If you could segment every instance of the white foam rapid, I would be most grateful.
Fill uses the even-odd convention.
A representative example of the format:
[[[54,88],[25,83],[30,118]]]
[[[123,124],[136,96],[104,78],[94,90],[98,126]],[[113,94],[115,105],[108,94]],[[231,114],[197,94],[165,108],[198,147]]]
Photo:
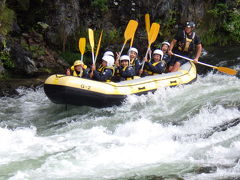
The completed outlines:
[[[124,104],[120,106],[100,109],[87,107],[77,107],[69,106],[67,111],[64,106],[51,103],[47,98],[41,88],[35,91],[28,89],[19,89],[21,96],[17,98],[1,98],[0,117],[0,179],[18,180],[23,179],[38,179],[42,180],[53,179],[127,179],[132,178],[139,179],[153,176],[167,178],[200,179],[228,179],[240,177],[240,122],[240,82],[238,78],[229,76],[211,73],[204,77],[199,77],[197,82],[189,85],[173,88],[159,89],[156,93],[140,96],[129,96]],[[234,121],[235,125],[231,126],[227,123]]]

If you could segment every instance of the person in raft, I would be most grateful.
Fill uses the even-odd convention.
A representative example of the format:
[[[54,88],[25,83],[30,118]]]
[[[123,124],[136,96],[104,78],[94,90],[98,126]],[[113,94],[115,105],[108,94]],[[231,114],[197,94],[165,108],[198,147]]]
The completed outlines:
[[[163,58],[162,59],[166,62],[166,66],[169,67],[171,63],[171,59],[172,59],[170,55],[168,54],[169,46],[170,48],[170,43],[166,41],[164,41],[163,43],[162,41],[161,49],[163,52]],[[166,68],[167,73],[168,71],[168,69]]]
[[[116,68],[119,79],[119,81],[130,80],[132,80],[134,78],[135,72],[134,67],[130,65],[130,57],[128,55],[124,55],[120,57],[120,66]]]
[[[111,51],[106,51],[103,56],[112,56],[114,59],[114,53]]]
[[[76,77],[88,78],[87,66],[85,65],[84,64],[81,60],[76,60],[73,65],[70,69],[67,69],[66,74],[66,75],[70,76],[71,74]],[[72,70],[72,74],[71,72]]]
[[[130,58],[130,65],[134,67],[135,72],[135,76],[138,76],[139,75],[139,71],[141,68],[142,64],[138,58],[138,50],[136,48],[132,47],[131,47],[128,52],[128,54]]]
[[[145,57],[144,59],[145,63],[145,70],[144,68],[145,75],[150,75],[161,74],[165,71],[166,67],[166,63],[163,59],[163,51],[159,49],[155,49],[157,50],[154,50],[153,55],[153,61],[147,61],[149,60]]]
[[[184,30],[179,31],[171,42],[169,49],[169,55],[171,55],[173,59],[171,66],[169,68],[170,71],[173,72],[179,70],[180,66],[187,62],[187,60],[174,56],[173,56],[173,52],[180,55],[185,56],[190,58],[191,55],[194,50],[196,51],[195,55],[194,62],[197,63],[202,51],[202,44],[199,36],[194,32],[195,24],[195,23],[191,21],[188,21],[185,23]]]
[[[106,55],[108,56],[103,56],[102,59],[102,63],[100,67],[96,71],[96,66],[94,65],[93,64],[91,70],[93,71],[90,73],[90,77],[95,80],[104,82],[108,82],[112,80],[112,76],[113,77],[115,72],[115,68],[113,67],[114,63],[114,58],[112,56]]]

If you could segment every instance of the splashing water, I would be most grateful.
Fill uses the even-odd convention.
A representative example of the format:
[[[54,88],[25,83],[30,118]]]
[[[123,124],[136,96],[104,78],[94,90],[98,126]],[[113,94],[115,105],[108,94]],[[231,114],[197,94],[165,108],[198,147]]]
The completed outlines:
[[[28,89],[18,89],[21,95],[17,98],[1,97],[0,126],[0,179],[9,179],[13,180],[26,179],[128,179],[146,179],[153,176],[166,178],[201,179],[229,179],[240,178],[240,167],[239,163],[240,153],[240,82],[238,78],[225,75],[210,73],[204,77],[199,77],[197,82],[189,85],[172,88],[159,89],[156,93],[140,96],[129,96],[121,106],[98,109],[97,108],[68,106],[67,111],[63,105],[57,105],[50,102],[45,95],[42,88],[35,91]],[[235,122],[233,126],[228,126],[231,121]]]

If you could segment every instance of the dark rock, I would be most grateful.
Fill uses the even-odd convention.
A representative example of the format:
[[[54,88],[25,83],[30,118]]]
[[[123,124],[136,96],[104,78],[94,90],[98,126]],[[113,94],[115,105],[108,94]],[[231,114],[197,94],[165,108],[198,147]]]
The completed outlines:
[[[46,36],[47,35],[48,42],[49,42],[54,45],[59,46],[59,39],[60,41],[61,42],[66,41],[67,37],[75,32],[79,26],[80,19],[79,16],[80,9],[79,2],[78,0],[64,1],[66,0],[56,0],[54,1],[48,1],[47,0],[46,5],[50,11],[49,13],[51,14],[47,20],[46,19],[46,22],[49,26]]]
[[[15,20],[13,23],[12,30],[11,34],[14,36],[20,36],[21,34],[21,29]]]
[[[199,174],[204,173],[211,173],[216,172],[217,168],[218,167],[212,166],[207,166],[205,167],[200,167],[195,170],[195,173]]]
[[[15,70],[19,73],[28,75],[32,75],[39,70],[37,68],[35,63],[33,59],[32,58],[32,54],[28,51],[27,51],[19,44],[15,42],[14,43],[10,45],[11,50],[10,51],[12,57],[15,62]]]
[[[0,33],[0,50],[1,52],[4,48],[4,44],[3,44],[5,40],[5,39]]]
[[[4,74],[5,70],[3,66],[3,64],[1,60],[0,61],[0,76]]]
[[[46,78],[46,76],[42,76],[37,78],[19,79],[14,79],[4,80],[0,80],[0,97],[5,96],[11,97],[15,97],[19,95],[18,91],[16,89],[20,87],[31,88],[35,89],[43,84]]]

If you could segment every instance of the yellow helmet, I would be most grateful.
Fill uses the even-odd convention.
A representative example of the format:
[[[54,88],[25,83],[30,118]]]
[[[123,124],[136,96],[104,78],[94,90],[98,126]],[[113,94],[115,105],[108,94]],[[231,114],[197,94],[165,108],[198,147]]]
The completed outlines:
[[[83,62],[79,60],[76,60],[73,65],[73,66],[82,65],[83,65]]]
[[[74,67],[79,65],[83,65],[83,68],[86,69],[88,67],[85,65],[84,64],[81,60],[76,60],[71,68],[71,70],[75,71],[74,70]]]

